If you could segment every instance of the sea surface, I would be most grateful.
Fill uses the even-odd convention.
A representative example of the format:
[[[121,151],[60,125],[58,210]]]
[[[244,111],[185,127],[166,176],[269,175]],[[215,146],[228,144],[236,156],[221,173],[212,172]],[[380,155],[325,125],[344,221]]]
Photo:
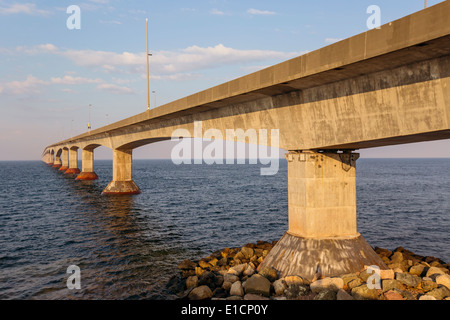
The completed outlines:
[[[100,194],[112,178],[112,161],[95,161],[95,170],[101,179],[93,182],[76,181],[41,162],[0,162],[0,299],[173,299],[165,290],[165,284],[177,271],[177,266],[183,259],[198,259],[224,247],[238,247],[261,240],[278,240],[287,229],[287,162],[281,159],[279,174],[272,176],[260,176],[260,165],[175,165],[169,160],[135,160],[133,164],[134,180],[142,191],[141,195],[113,197]],[[418,254],[435,256],[445,261],[450,262],[450,159],[359,159],[357,165],[358,230],[371,245],[391,249],[401,246]],[[68,278],[67,267],[77,265],[81,272],[81,290],[68,290],[66,283]]]

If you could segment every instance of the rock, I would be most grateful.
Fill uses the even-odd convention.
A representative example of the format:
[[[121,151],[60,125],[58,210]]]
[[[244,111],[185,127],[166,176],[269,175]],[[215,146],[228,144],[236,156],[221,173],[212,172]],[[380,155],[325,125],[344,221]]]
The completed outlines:
[[[222,284],[222,288],[225,290],[229,292],[231,288],[232,284],[231,282],[226,281]]]
[[[220,299],[227,298],[229,296],[227,290],[224,289],[220,287],[218,288],[216,288],[213,292],[213,297],[216,298],[222,298]]]
[[[244,299],[240,296],[230,296],[225,299],[227,300],[240,300]]]
[[[203,260],[200,260],[198,264],[201,268],[206,269],[211,267],[211,265],[207,262]]]
[[[363,285],[353,288],[351,291],[352,296],[357,300],[377,300],[379,295],[378,291],[375,289],[369,289],[366,284],[363,284]]]
[[[426,277],[429,277],[434,274],[445,274],[445,272],[441,269],[443,268],[435,267],[431,267],[427,270]]]
[[[236,265],[232,267],[228,270],[228,273],[233,274],[237,276],[240,276],[247,267],[247,263],[242,264]]]
[[[341,275],[340,277],[342,278],[344,282],[344,286],[347,286],[349,282],[353,281],[351,280],[359,279],[359,278],[355,273],[351,273],[349,274]]]
[[[244,246],[245,247],[242,247],[240,252],[243,254],[244,258],[249,259],[254,255],[254,250],[252,248]]]
[[[199,267],[195,267],[195,273],[197,276],[201,276],[205,271],[203,268]]]
[[[417,277],[408,273],[396,273],[395,275],[395,279],[400,282],[409,287],[417,287],[420,282],[420,278]]]
[[[390,257],[391,263],[400,263],[402,262],[404,258],[403,259],[403,254],[401,252],[397,251],[398,252],[394,252]]]
[[[237,281],[233,283],[230,289],[230,295],[235,296],[244,296],[244,293],[241,282],[239,281]]]
[[[286,286],[290,286],[296,284],[294,285],[299,285],[304,284],[304,279],[302,277],[298,276],[285,276],[287,277],[283,278],[286,284]]]
[[[429,295],[434,297],[438,300],[441,300],[448,296],[450,296],[450,290],[446,287],[444,286],[440,286],[426,293]]]
[[[243,275],[246,276],[250,276],[254,274],[255,273],[255,269],[252,265],[252,263],[248,264],[246,269],[244,270]]]
[[[336,296],[336,300],[354,300],[354,298],[344,290],[343,289],[339,289]]]
[[[423,278],[420,284],[420,287],[424,290],[422,291],[426,292],[430,291],[438,287],[438,284],[430,279],[431,278]]]
[[[184,291],[185,290],[186,282],[184,279],[177,275],[175,275],[171,277],[166,285],[167,290],[172,293],[178,294]]]
[[[426,265],[418,264],[410,267],[408,272],[413,275],[421,276],[424,271]]]
[[[283,279],[279,279],[275,281],[274,281],[272,285],[274,289],[275,295],[283,295],[287,287],[287,283]]]
[[[404,300],[403,296],[401,294],[394,290],[389,290],[383,294],[386,300]]]
[[[206,285],[210,287],[212,289],[214,289],[217,278],[217,277],[214,273],[209,271],[204,271],[198,278],[198,286]]]
[[[271,282],[273,282],[278,279],[278,274],[277,270],[272,267],[264,267],[259,273],[260,275],[265,277]]]
[[[183,270],[194,270],[196,268],[197,264],[189,260],[185,260],[178,265],[178,269]]]
[[[344,284],[344,282],[342,278],[323,278],[325,279],[318,280],[312,283],[311,282],[310,288],[312,292],[317,293],[324,290],[333,290],[338,291],[338,290],[343,288]]]
[[[246,300],[269,300],[269,298],[262,296],[258,294],[250,293],[249,293],[245,295],[243,299]]]
[[[314,300],[336,300],[337,295],[337,291],[329,289],[327,289],[319,292],[314,298]]]
[[[241,252],[236,253],[233,258],[233,260],[237,261],[236,260],[242,261],[241,260],[245,259],[245,258],[244,254],[240,251]]]
[[[433,296],[427,295],[423,295],[418,299],[421,300],[438,300]]]
[[[211,290],[208,286],[204,285],[203,285],[193,289],[189,294],[188,297],[188,299],[193,300],[201,300],[208,299],[212,298],[213,294]]]
[[[244,289],[246,294],[249,293],[253,293],[262,295],[268,297],[270,294],[270,290],[271,284],[269,280],[265,277],[258,274],[256,274],[252,276],[245,282]]]
[[[386,270],[380,270],[380,278],[383,279],[393,279],[395,278],[395,274],[393,270],[392,269],[388,269]]]
[[[284,292],[285,295],[287,299],[296,299],[301,296],[307,295],[309,292],[308,286],[300,284],[293,284],[289,286],[288,286]]]
[[[383,292],[385,292],[394,289],[398,289],[400,290],[405,289],[405,285],[399,281],[398,280],[390,279],[385,279],[387,280],[382,280],[382,288]]]
[[[436,277],[436,283],[444,286],[450,289],[450,275],[446,274],[443,274]]]
[[[186,279],[186,285],[187,289],[193,288],[198,286],[198,277],[196,276],[191,276]]]
[[[355,287],[357,287],[361,285],[362,284],[362,280],[360,278],[357,278],[353,279],[347,283],[347,288],[351,290],[352,289]]]
[[[226,273],[225,275],[224,273],[223,279],[224,277],[224,282],[228,282],[233,283],[239,280],[239,277],[233,274]]]

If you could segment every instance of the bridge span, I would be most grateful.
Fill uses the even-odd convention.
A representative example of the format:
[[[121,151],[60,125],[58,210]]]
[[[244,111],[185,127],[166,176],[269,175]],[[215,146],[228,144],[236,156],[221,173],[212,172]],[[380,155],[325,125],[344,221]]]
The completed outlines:
[[[69,174],[77,174],[77,180],[98,178],[94,170],[93,152],[98,146],[105,146],[113,150],[113,177],[103,194],[135,194],[141,192],[132,179],[132,150],[144,145],[170,139],[177,128],[187,130],[192,137],[202,137],[204,132],[210,129],[219,130],[224,138],[228,129],[278,130],[280,136],[276,146],[288,151],[288,179],[289,227],[286,233],[266,258],[262,265],[275,267],[282,276],[298,274],[311,279],[316,272],[329,276],[359,271],[366,265],[376,265],[383,269],[387,268],[358,232],[356,222],[356,162],[358,158],[358,149],[450,138],[450,0],[437,5],[320,49],[172,102],[112,124],[48,146],[43,153],[43,161]],[[82,151],[82,171],[77,168],[77,150]],[[196,121],[202,121],[202,133],[195,132]],[[265,144],[272,146],[269,138]]]

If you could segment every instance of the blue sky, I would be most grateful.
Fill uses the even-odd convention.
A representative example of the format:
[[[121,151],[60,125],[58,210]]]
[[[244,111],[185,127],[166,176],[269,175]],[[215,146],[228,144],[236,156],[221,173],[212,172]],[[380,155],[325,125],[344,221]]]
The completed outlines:
[[[425,0],[372,0],[314,1],[288,0],[276,1],[230,0],[202,1],[198,0],[144,1],[101,0],[67,1],[22,1],[0,0],[0,160],[26,160],[39,159],[44,146],[74,135],[87,131],[88,110],[91,103],[91,124],[94,129],[144,111],[146,107],[145,19],[149,17],[151,58],[150,62],[151,90],[157,92],[151,96],[151,107],[163,104],[330,44],[334,42],[366,31],[367,7],[374,4],[380,6],[382,24],[423,9]],[[361,153],[367,157],[416,156],[450,156],[450,141],[428,143],[366,150]],[[168,144],[160,143],[135,150],[135,157],[145,158],[168,155]],[[66,11],[70,5],[78,5],[81,10],[81,30],[69,30],[65,24],[70,15]],[[110,150],[99,150],[99,157],[110,157]],[[442,1],[427,0],[430,6]]]

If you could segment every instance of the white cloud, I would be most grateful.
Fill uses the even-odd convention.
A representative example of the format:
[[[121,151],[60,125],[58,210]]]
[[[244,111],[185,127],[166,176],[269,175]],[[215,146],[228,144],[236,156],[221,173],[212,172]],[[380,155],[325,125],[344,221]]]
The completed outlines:
[[[342,40],[344,39],[341,38],[326,38],[325,41],[325,43],[329,43],[329,44],[341,41]]]
[[[75,77],[67,75],[63,77],[51,78],[50,80],[52,84],[56,84],[73,85],[86,84],[101,83],[104,81],[100,79],[92,79],[80,77]]]
[[[247,12],[248,13],[254,15],[272,15],[276,14],[276,12],[264,10],[253,9],[252,7],[252,9],[248,9]]]
[[[226,14],[224,12],[217,9],[212,9],[210,12],[211,14],[216,15],[222,15]]]
[[[27,3],[23,4],[15,3],[7,6],[4,6],[0,7],[0,14],[3,15],[19,14],[34,15],[46,16],[50,14],[51,12],[46,10],[38,9],[34,3]]]
[[[184,49],[176,51],[163,51],[153,52],[153,56],[150,59],[150,71],[152,75],[175,75],[183,73],[189,73],[226,66],[237,65],[273,60],[288,60],[305,52],[287,52],[268,50],[244,50],[227,47],[222,44],[215,45],[217,46],[203,47],[194,45]],[[31,54],[46,53],[59,55],[69,59],[78,66],[93,68],[99,68],[106,72],[134,74],[142,74],[146,72],[146,63],[145,52],[139,53],[125,52],[119,53],[107,51],[60,49],[51,44],[45,44],[29,48],[25,47],[18,48],[19,51]]]
[[[48,82],[37,78],[32,75],[28,75],[26,79],[22,81],[13,81],[3,84],[3,90],[5,94],[13,94],[17,95],[32,94],[37,94],[41,92],[39,90],[41,86],[48,85]]]
[[[132,94],[136,92],[132,89],[127,87],[120,86],[113,84],[104,83],[97,86],[98,89],[102,90],[107,91],[114,94]]]

